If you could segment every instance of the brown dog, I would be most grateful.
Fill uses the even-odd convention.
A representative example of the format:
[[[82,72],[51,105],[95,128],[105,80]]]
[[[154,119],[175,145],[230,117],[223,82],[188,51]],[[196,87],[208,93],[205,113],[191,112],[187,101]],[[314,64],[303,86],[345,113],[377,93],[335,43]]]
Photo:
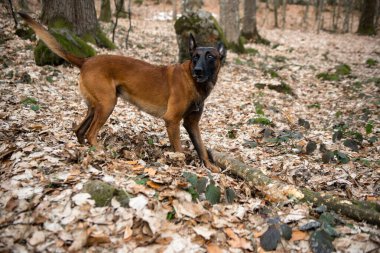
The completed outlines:
[[[97,146],[97,136],[100,129],[105,123],[115,107],[118,97],[122,97],[142,110],[165,121],[170,142],[176,152],[182,152],[180,141],[180,121],[184,119],[184,125],[197,152],[206,167],[215,173],[221,170],[210,161],[209,155],[202,141],[199,126],[199,122],[203,111],[204,103],[217,81],[217,77],[222,61],[226,54],[225,47],[221,43],[216,47],[197,47],[194,37],[190,33],[189,48],[191,59],[180,64],[165,66],[155,66],[145,62],[128,57],[112,55],[100,55],[89,58],[79,58],[65,51],[52,35],[40,24],[24,13],[18,13],[36,33],[39,38],[56,54],[81,69],[79,84],[81,93],[86,101],[88,108],[87,114],[85,118],[75,131],[79,142],[84,143],[86,138],[90,145]]]

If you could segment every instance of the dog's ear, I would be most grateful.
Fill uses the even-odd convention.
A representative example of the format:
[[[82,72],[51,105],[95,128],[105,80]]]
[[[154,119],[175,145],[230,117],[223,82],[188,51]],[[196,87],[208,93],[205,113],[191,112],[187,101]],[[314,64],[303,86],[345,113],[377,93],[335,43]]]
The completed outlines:
[[[196,41],[195,40],[192,34],[193,33],[190,33],[189,40],[189,49],[190,57],[192,56],[194,52],[197,47]]]
[[[221,61],[225,61],[224,60],[226,56],[227,51],[223,43],[222,42],[218,42],[217,47],[218,53],[219,51]]]

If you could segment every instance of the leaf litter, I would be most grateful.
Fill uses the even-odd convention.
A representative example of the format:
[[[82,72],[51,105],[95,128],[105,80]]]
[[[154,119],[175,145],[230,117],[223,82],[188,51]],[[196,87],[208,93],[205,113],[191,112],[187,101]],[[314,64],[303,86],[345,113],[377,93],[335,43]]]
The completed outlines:
[[[0,53],[1,57],[0,144],[1,173],[0,194],[0,251],[24,252],[29,251],[77,251],[84,248],[95,251],[142,252],[219,252],[228,251],[239,252],[269,249],[306,252],[318,248],[321,242],[327,242],[328,248],[344,252],[371,251],[379,248],[378,228],[362,223],[346,220],[342,223],[321,225],[316,214],[309,213],[306,204],[272,206],[260,198],[253,189],[239,179],[230,177],[227,172],[220,174],[209,174],[199,161],[185,132],[181,136],[186,150],[184,154],[173,153],[169,146],[164,123],[120,101],[100,135],[106,151],[101,151],[78,144],[72,130],[84,115],[85,107],[77,88],[78,70],[67,65],[36,67],[33,58],[34,42],[22,40],[14,35],[12,20],[2,7]],[[379,202],[380,162],[379,151],[379,68],[367,67],[367,59],[380,60],[380,42],[378,37],[361,37],[351,34],[333,35],[322,32],[318,34],[288,30],[262,30],[261,35],[279,46],[246,45],[259,51],[254,55],[239,55],[229,52],[227,63],[222,68],[217,86],[208,100],[201,124],[203,138],[208,147],[229,153],[271,176],[293,184],[349,198],[365,199]],[[177,62],[177,46],[172,22],[146,18],[169,10],[159,5],[152,8],[137,7],[128,50],[122,49],[127,22],[121,18],[116,39],[119,49],[112,52],[97,48],[97,52],[127,55],[156,64],[172,64]],[[123,206],[115,195],[104,207],[97,206],[89,193],[84,192],[84,186],[91,180],[100,180],[125,191],[129,197],[128,206]],[[339,76],[339,81],[318,80],[317,73],[334,73],[343,63],[350,67],[351,74]],[[278,216],[278,226],[286,229],[286,240],[280,238],[279,231],[270,220]],[[184,172],[192,173],[200,183],[191,189],[191,183],[183,176]],[[260,241],[266,241],[265,233],[282,243],[260,245]],[[340,140],[332,141],[336,125],[343,126]],[[333,240],[326,231],[338,231],[339,237]],[[102,23],[103,28],[110,33],[112,27]],[[324,152],[332,152],[327,160],[323,160]],[[264,118],[257,124],[248,124],[258,118]],[[194,201],[193,193],[199,193]]]

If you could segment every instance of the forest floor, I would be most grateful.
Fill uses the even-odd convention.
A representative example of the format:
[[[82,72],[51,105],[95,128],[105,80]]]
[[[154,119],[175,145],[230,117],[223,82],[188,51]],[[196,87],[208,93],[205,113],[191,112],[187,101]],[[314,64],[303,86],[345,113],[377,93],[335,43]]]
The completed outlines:
[[[50,251],[54,252],[75,251],[85,248],[91,251],[148,252],[227,252],[263,251],[264,233],[271,234],[291,228],[291,240],[285,240],[286,232],[282,232],[281,244],[276,242],[278,252],[308,252],[316,249],[315,242],[332,242],[332,246],[339,252],[374,252],[380,249],[380,228],[361,222],[354,221],[330,212],[322,213],[303,204],[289,202],[274,205],[262,198],[261,194],[238,178],[231,177],[227,171],[217,174],[208,172],[200,163],[185,132],[181,129],[182,144],[187,148],[185,156],[171,152],[163,121],[153,117],[120,100],[109,120],[103,128],[99,137],[105,152],[78,143],[72,129],[85,116],[86,106],[79,93],[77,83],[79,70],[69,66],[36,66],[33,57],[34,41],[23,40],[15,35],[12,21],[5,9],[0,7],[0,77],[0,251],[24,252],[35,251]],[[353,34],[307,33],[293,30],[261,29],[260,34],[271,42],[270,46],[247,44],[250,53],[239,55],[228,51],[227,63],[221,69],[217,85],[208,99],[200,126],[206,147],[225,152],[272,177],[288,183],[347,198],[380,202],[380,116],[380,37],[361,37]],[[122,19],[115,39],[119,49],[112,51],[97,49],[99,53],[126,55],[160,65],[176,64],[178,48],[172,21],[158,20],[158,9],[141,7],[136,10],[127,50],[123,45],[128,23]],[[88,180],[100,180],[125,191],[130,195],[129,207],[125,207],[115,197],[107,207],[96,207],[89,194],[82,192]],[[204,178],[222,190],[221,203],[211,205],[204,193],[199,194],[197,201],[190,201],[197,193],[189,182],[195,174],[196,181]],[[330,233],[317,236],[312,221],[318,221]],[[227,189],[232,189],[236,196],[232,202]],[[112,33],[110,24],[102,24],[106,31]],[[323,76],[327,81],[316,76],[323,72]]]

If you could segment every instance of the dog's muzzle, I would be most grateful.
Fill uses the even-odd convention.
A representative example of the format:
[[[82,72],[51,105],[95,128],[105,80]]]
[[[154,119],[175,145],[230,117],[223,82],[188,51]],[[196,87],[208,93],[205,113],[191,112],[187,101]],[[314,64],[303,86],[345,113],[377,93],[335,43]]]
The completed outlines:
[[[203,83],[207,81],[208,80],[208,76],[204,74],[204,70],[201,68],[197,68],[197,67],[193,69],[193,77],[196,81],[198,83]]]

